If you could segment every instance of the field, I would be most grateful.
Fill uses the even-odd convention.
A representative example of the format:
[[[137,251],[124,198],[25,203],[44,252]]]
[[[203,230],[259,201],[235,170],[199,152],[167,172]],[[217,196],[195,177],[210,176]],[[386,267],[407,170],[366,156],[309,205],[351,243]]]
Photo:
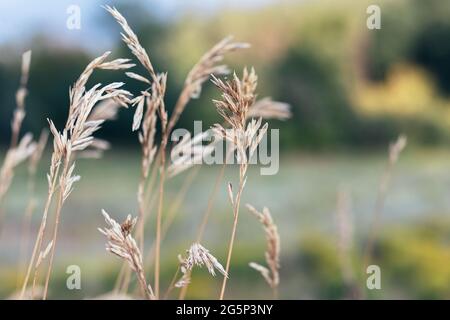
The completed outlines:
[[[268,206],[281,231],[281,297],[289,299],[307,298],[338,297],[329,284],[329,279],[319,275],[308,278],[309,264],[296,264],[304,259],[302,250],[310,250],[311,239],[325,239],[333,241],[337,237],[336,216],[336,195],[339,185],[345,185],[351,192],[356,243],[362,246],[374,209],[375,195],[386,160],[386,155],[381,152],[363,152],[350,155],[345,153],[321,154],[284,154],[279,173],[274,176],[259,176],[257,167],[251,169],[248,190],[243,197],[243,204],[251,199],[254,206]],[[51,287],[50,296],[70,298],[95,297],[113,288],[115,276],[120,268],[119,259],[111,256],[104,251],[104,240],[96,228],[103,223],[100,213],[102,208],[115,213],[118,218],[130,214],[135,215],[136,210],[128,205],[135,202],[136,192],[135,182],[139,174],[139,154],[125,149],[123,152],[108,152],[102,160],[80,162],[80,173],[83,177],[67,205],[62,222],[60,243],[57,249],[58,261],[55,270],[57,280]],[[440,150],[412,150],[406,151],[396,168],[383,215],[382,234],[396,233],[400,229],[407,227],[413,229],[431,221],[447,221],[450,210],[450,198],[446,197],[450,181],[448,166],[450,152]],[[164,276],[170,278],[176,258],[175,252],[183,253],[194,237],[196,229],[207,204],[206,200],[220,167],[203,166],[186,196],[186,202],[177,214],[175,222],[163,242],[164,251],[171,254],[163,254]],[[253,217],[245,211],[238,229],[239,243],[236,248],[236,275],[229,280],[231,297],[242,298],[248,297],[261,298],[267,297],[264,291],[248,290],[256,285],[264,289],[265,283],[246,266],[252,259],[263,261],[264,237],[260,227],[256,224]],[[26,183],[26,174],[19,172],[7,202],[7,223],[2,233],[0,252],[2,257],[1,279],[3,296],[8,296],[14,289],[20,238],[20,226],[27,195],[20,191]],[[207,231],[204,243],[223,261],[226,249],[223,240],[228,234],[232,221],[224,183],[223,182]],[[205,277],[205,269],[198,272],[202,283],[192,288],[193,297],[202,298],[218,293],[219,280]],[[73,264],[80,265],[83,274],[82,290],[68,291],[65,287],[66,267]],[[169,182],[166,206],[168,209],[189,172]],[[386,287],[379,296],[385,298],[392,297],[397,291],[391,288],[397,284],[383,279],[383,283]],[[46,191],[45,178],[40,174],[38,192],[43,197]],[[226,172],[224,181],[235,179],[231,166]],[[33,220],[36,226],[42,205],[42,200]],[[417,297],[419,293],[408,292],[409,297]],[[154,229],[149,225],[148,230],[149,235],[154,234]],[[340,274],[338,269],[334,277],[339,280]],[[408,239],[404,239],[404,246],[408,246]],[[152,245],[148,240],[145,247]]]

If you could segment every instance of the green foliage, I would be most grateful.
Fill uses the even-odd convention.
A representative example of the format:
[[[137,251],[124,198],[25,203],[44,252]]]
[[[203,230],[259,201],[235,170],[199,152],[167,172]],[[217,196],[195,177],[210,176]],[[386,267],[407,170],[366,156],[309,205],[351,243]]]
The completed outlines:
[[[415,228],[402,228],[391,233],[381,240],[377,249],[383,268],[389,275],[389,280],[385,280],[394,287],[401,288],[406,294],[412,298],[421,299],[448,299],[450,296],[450,289],[448,285],[450,282],[450,224],[446,221],[431,221]]]
[[[323,299],[338,299],[343,297],[345,293],[345,287],[343,283],[335,244],[331,240],[315,235],[309,236],[301,240],[300,251],[300,264],[308,282],[313,282],[312,286],[314,287],[318,298]]]
[[[377,242],[375,248],[373,263],[380,266],[382,274],[382,291],[365,290],[366,275],[356,273],[357,282],[362,290],[366,292],[368,298],[380,298],[401,297],[411,299],[448,299],[450,295],[450,289],[448,285],[450,281],[450,221],[443,219],[432,219],[421,221],[417,224],[398,227],[390,227],[385,230]],[[312,287],[314,297],[329,299],[341,299],[347,297],[341,273],[336,245],[334,241],[327,236],[314,235],[302,238],[299,253],[301,269],[305,276],[305,287]],[[362,256],[353,256],[355,271],[361,266]],[[357,252],[363,252],[363,246],[360,246]]]

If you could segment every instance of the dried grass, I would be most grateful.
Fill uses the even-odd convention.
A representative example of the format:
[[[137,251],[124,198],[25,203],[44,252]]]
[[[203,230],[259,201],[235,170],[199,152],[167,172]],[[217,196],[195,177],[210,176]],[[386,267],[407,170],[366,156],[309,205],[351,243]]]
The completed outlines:
[[[249,263],[250,267],[261,273],[261,274],[265,280],[272,289],[274,298],[277,298],[278,294],[279,279],[280,257],[280,239],[277,227],[273,220],[268,208],[264,207],[262,212],[257,211],[253,206],[247,204],[247,207],[250,212],[258,218],[262,225],[265,233],[267,246],[265,256],[267,267],[266,267],[254,262]]]
[[[140,244],[140,248],[143,249],[143,236],[147,210],[145,206],[147,195],[152,191],[152,185],[146,187],[149,169],[155,158],[156,148],[154,144],[154,138],[156,123],[155,111],[157,110],[161,121],[162,137],[158,152],[159,163],[153,167],[159,166],[158,206],[157,213],[155,249],[155,296],[159,297],[160,250],[162,235],[162,218],[164,195],[164,188],[166,176],[166,150],[169,136],[190,99],[199,97],[202,84],[209,78],[210,74],[223,75],[229,72],[227,67],[218,63],[222,61],[226,53],[248,47],[245,43],[233,42],[231,37],[227,37],[208,51],[192,69],[188,75],[181,93],[175,105],[172,115],[169,120],[164,105],[164,97],[166,74],[157,74],[146,51],[124,17],[113,7],[105,6],[106,10],[113,16],[123,29],[122,38],[133,54],[149,73],[150,78],[128,71],[127,76],[141,82],[146,83],[151,86],[140,95],[132,101],[136,108],[132,128],[134,132],[139,129],[142,123],[143,128],[139,135],[143,153],[141,168],[141,177],[138,188],[139,223],[136,236]],[[187,167],[170,169],[171,175],[184,171]],[[124,281],[123,287],[128,287],[128,282]],[[144,115],[144,109],[147,101],[147,110]],[[152,101],[150,107],[148,101]]]
[[[23,120],[25,117],[25,100],[28,93],[27,86],[29,76],[29,72],[31,61],[32,51],[27,51],[22,55],[21,76],[20,82],[20,86],[16,93],[16,108],[14,112],[13,119],[11,125],[12,130],[11,143],[11,148],[13,148],[17,145]]]
[[[21,76],[19,88],[16,93],[16,107],[13,114],[13,118],[11,124],[11,141],[9,149],[7,150],[5,158],[0,169],[0,205],[9,189],[14,177],[16,167],[25,161],[34,151],[36,147],[36,143],[32,141],[32,135],[29,133],[25,134],[19,141],[19,137],[22,124],[26,114],[25,107],[25,100],[28,93],[27,86],[29,76],[29,72],[31,60],[31,51],[27,51],[22,55]]]
[[[48,184],[48,194],[41,222],[33,251],[22,288],[23,293],[27,286],[31,271],[34,268],[33,289],[38,281],[38,265],[36,259],[37,252],[42,252],[42,243],[46,229],[49,210],[56,190],[58,189],[54,226],[51,237],[53,242],[50,254],[50,259],[45,279],[44,292],[43,298],[46,299],[48,291],[48,286],[52,269],[57,236],[61,212],[63,205],[72,191],[74,183],[79,180],[80,176],[74,174],[76,153],[88,150],[98,150],[99,144],[96,144],[93,135],[102,125],[105,119],[89,120],[89,117],[97,103],[109,99],[113,99],[123,104],[129,103],[131,95],[128,91],[122,89],[123,83],[116,82],[102,86],[97,84],[87,91],[86,84],[94,69],[123,70],[132,66],[127,59],[117,59],[107,63],[106,59],[111,52],[107,52],[90,62],[69,92],[70,103],[69,108],[69,114],[63,131],[59,132],[51,120],[48,120],[53,138],[53,150],[49,172],[47,176]]]
[[[248,118],[258,118],[269,119],[286,120],[291,119],[292,115],[289,104],[283,102],[273,101],[270,97],[266,97],[259,100],[254,103],[249,109],[248,114]]]
[[[218,112],[231,127],[231,129],[225,129],[222,125],[218,124],[214,125],[213,129],[217,138],[229,141],[234,147],[237,153],[237,159],[240,164],[239,169],[239,188],[234,196],[231,183],[229,183],[229,195],[233,210],[234,220],[229,245],[226,266],[226,271],[228,275],[231,259],[238,220],[241,196],[246,182],[249,159],[251,158],[267,129],[267,123],[261,127],[262,119],[256,120],[253,119],[246,125],[248,111],[251,106],[255,102],[257,81],[257,77],[253,68],[249,73],[245,68],[241,79],[239,79],[235,73],[230,81],[225,82],[212,75],[213,82],[221,92],[222,96],[222,100],[213,100]],[[223,281],[220,297],[221,301],[224,298],[225,290],[228,278],[226,276]]]
[[[36,148],[29,158],[28,169],[28,202],[25,210],[25,214],[22,221],[21,236],[21,240],[19,252],[19,270],[26,269],[26,249],[28,245],[30,232],[31,232],[31,222],[32,216],[35,210],[37,201],[36,196],[36,176],[38,165],[41,159],[47,143],[49,134],[48,130],[44,129],[41,132]],[[18,283],[19,287],[22,280],[21,277],[22,272],[19,272],[18,279]]]
[[[136,223],[137,218],[132,219],[130,215],[128,215],[125,221],[121,224],[118,223],[108,215],[106,211],[102,210],[102,213],[108,226],[109,227],[103,229],[99,228],[97,229],[106,236],[108,241],[106,246],[106,250],[125,260],[133,271],[136,273],[141,289],[145,294],[146,297],[151,300],[155,298],[151,285],[147,285],[145,278],[142,255],[138,247],[134,238],[132,237],[131,233]]]
[[[158,299],[160,295],[160,265],[161,243],[182,201],[173,204],[173,214],[162,226],[162,219],[166,174],[170,178],[192,167],[205,153],[212,152],[212,145],[202,146],[204,133],[194,137],[186,136],[173,148],[173,152],[180,152],[187,155],[187,149],[193,152],[167,167],[166,162],[169,137],[190,100],[199,98],[204,83],[211,77],[213,83],[222,92],[222,99],[213,101],[226,124],[214,126],[213,130],[217,140],[226,140],[232,143],[240,164],[238,189],[235,194],[230,182],[229,195],[234,217],[225,269],[217,260],[200,242],[220,184],[225,166],[223,166],[208,204],[199,232],[198,240],[187,251],[186,257],[180,259],[180,265],[172,283],[169,288],[178,287],[185,289],[190,282],[190,274],[194,266],[205,266],[212,276],[217,271],[224,275],[220,299],[223,299],[230,265],[239,212],[240,200],[246,182],[249,160],[256,149],[267,129],[267,124],[262,124],[262,118],[287,119],[290,115],[289,106],[266,98],[256,101],[257,76],[254,69],[244,71],[241,79],[234,73],[230,81],[223,81],[217,77],[230,73],[229,67],[221,63],[227,53],[250,47],[247,43],[234,42],[232,37],[225,38],[204,54],[187,75],[184,86],[169,118],[164,101],[167,78],[167,73],[157,73],[146,51],[124,17],[113,7],[105,6],[106,10],[113,16],[122,28],[122,39],[148,74],[142,75],[132,72],[124,72],[130,78],[149,85],[135,97],[123,88],[123,83],[115,82],[105,85],[97,84],[90,88],[86,88],[89,78],[96,69],[113,70],[127,70],[135,65],[128,59],[106,60],[110,53],[106,52],[88,64],[69,92],[69,109],[66,125],[59,131],[52,120],[48,119],[50,130],[53,137],[53,149],[48,175],[48,192],[41,221],[20,293],[19,298],[47,298],[62,210],[80,177],[76,172],[76,159],[81,157],[98,158],[110,147],[109,142],[93,137],[105,121],[115,119],[120,107],[135,106],[132,131],[137,131],[142,150],[141,177],[138,185],[137,198],[139,212],[137,220],[129,217],[121,225],[102,211],[108,226],[100,230],[108,239],[107,250],[120,257],[136,275],[143,295],[149,299]],[[31,52],[23,56],[21,85],[16,96],[16,109],[12,123],[12,136],[11,147],[0,172],[0,201],[8,189],[17,165],[29,157],[30,191],[30,203],[24,220],[29,221],[34,208],[34,179],[39,161],[45,148],[47,135],[43,133],[38,143],[32,142],[31,135],[25,135],[18,143],[21,124],[25,115],[24,106]],[[148,284],[145,277],[143,257],[144,224],[149,214],[148,195],[157,195],[156,235],[153,247],[155,252],[154,285]],[[44,283],[41,296],[39,272],[43,264],[47,264]],[[130,273],[126,271],[120,281],[121,288],[127,290]],[[162,132],[160,144],[155,141],[157,125]],[[153,192],[153,185],[159,172],[159,183],[158,192]],[[180,270],[184,275],[177,280]],[[184,193],[180,193],[179,199],[184,199]],[[54,216],[50,212],[54,205]],[[29,287],[30,277],[33,283]]]
[[[219,271],[226,279],[229,276],[223,267],[219,262],[213,255],[209,253],[209,250],[204,247],[199,243],[193,243],[190,248],[185,252],[187,253],[186,257],[178,256],[178,259],[180,264],[178,269],[174,276],[173,280],[165,296],[167,297],[173,288],[184,288],[188,286],[191,282],[191,273],[195,265],[196,266],[201,267],[205,265],[209,272],[214,278],[216,274],[215,270]],[[182,277],[176,281],[177,276],[180,270],[182,274]]]
[[[405,135],[400,135],[395,142],[391,143],[389,147],[388,161],[380,181],[375,205],[375,209],[373,214],[373,218],[365,250],[364,257],[364,266],[366,269],[370,262],[372,256],[373,248],[380,226],[380,221],[392,175],[394,167],[398,160],[400,154],[407,145],[407,139]]]
[[[15,168],[22,163],[28,158],[32,155],[36,148],[36,143],[32,140],[33,138],[31,134],[27,133],[28,134],[24,135],[17,146],[8,150],[0,170],[0,204],[3,199],[8,191],[13,179],[15,172]]]

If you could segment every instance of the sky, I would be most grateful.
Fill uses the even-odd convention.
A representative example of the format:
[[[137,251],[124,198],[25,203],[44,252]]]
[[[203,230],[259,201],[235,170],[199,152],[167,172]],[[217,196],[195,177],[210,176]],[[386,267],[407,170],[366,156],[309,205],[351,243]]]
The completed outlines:
[[[102,10],[101,5],[109,4],[118,6],[123,3],[129,4],[136,3],[148,10],[149,17],[155,17],[163,21],[169,21],[176,18],[185,13],[194,13],[202,15],[211,15],[225,8],[252,9],[268,5],[278,0],[142,0],[117,0],[113,1],[103,0],[42,0],[38,1],[22,0],[0,0],[0,47],[5,45],[25,49],[32,37],[39,33],[50,37],[60,45],[85,47],[85,49],[102,50],[110,45],[113,39],[105,33],[104,29],[98,27]],[[80,6],[81,30],[69,30],[66,25],[69,14],[67,10],[72,5]]]

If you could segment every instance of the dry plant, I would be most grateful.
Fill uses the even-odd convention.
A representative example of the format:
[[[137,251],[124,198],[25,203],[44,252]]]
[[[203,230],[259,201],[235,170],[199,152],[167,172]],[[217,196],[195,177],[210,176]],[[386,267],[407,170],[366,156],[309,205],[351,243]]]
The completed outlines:
[[[31,134],[27,132],[22,138],[17,146],[9,149],[7,152],[1,168],[0,169],[0,204],[5,196],[12,182],[14,175],[16,167],[30,157],[34,151],[37,143],[33,142],[33,138]]]
[[[32,140],[32,135],[29,133],[25,134],[19,142],[19,139],[21,127],[26,114],[25,109],[25,100],[28,92],[26,87],[28,82],[31,59],[31,51],[27,51],[22,56],[20,86],[16,93],[16,107],[13,114],[13,118],[11,124],[11,141],[9,149],[7,150],[5,158],[0,169],[0,206],[13,180],[15,172],[15,168],[27,159],[34,151],[37,145]]]
[[[136,223],[137,218],[132,219],[130,214],[128,215],[125,221],[121,224],[118,223],[108,215],[106,211],[102,210],[102,213],[108,226],[109,227],[103,229],[99,228],[97,229],[106,236],[108,241],[106,246],[106,250],[116,255],[126,261],[130,267],[136,274],[138,280],[142,291],[145,295],[147,299],[153,300],[155,297],[151,285],[148,285],[144,273],[142,255],[135,240],[132,236],[131,233]]]
[[[168,211],[167,219],[163,221],[164,188],[166,180],[185,172],[214,150],[214,144],[224,140],[234,147],[229,156],[236,156],[239,164],[239,176],[237,189],[229,182],[227,188],[229,200],[232,206],[233,220],[225,267],[201,244],[204,232],[223,178],[225,165],[221,168],[210,196],[195,241],[187,251],[186,257],[179,256],[179,267],[164,297],[169,295],[173,288],[182,288],[179,298],[184,298],[194,266],[205,266],[213,277],[217,271],[224,275],[219,298],[224,299],[239,218],[241,198],[245,187],[249,163],[269,126],[262,119],[286,120],[291,117],[290,105],[267,98],[256,100],[257,75],[254,70],[244,69],[241,79],[235,73],[226,81],[217,77],[229,74],[230,70],[222,61],[229,52],[250,47],[245,43],[234,42],[231,37],[225,38],[204,54],[187,75],[181,92],[169,117],[164,101],[168,74],[156,72],[146,51],[124,17],[114,7],[105,6],[106,10],[112,15],[123,29],[122,39],[146,71],[147,75],[125,72],[128,77],[146,84],[147,88],[135,97],[122,88],[123,83],[115,82],[103,86],[99,84],[87,89],[87,82],[95,69],[126,70],[133,66],[128,59],[118,59],[108,62],[109,51],[95,59],[88,65],[70,90],[69,114],[64,127],[60,132],[52,121],[48,120],[53,139],[53,149],[48,176],[48,192],[39,229],[21,290],[13,296],[23,299],[47,298],[62,210],[80,176],[75,173],[76,158],[99,158],[104,150],[109,149],[109,142],[93,137],[105,121],[115,119],[119,108],[131,105],[135,108],[131,131],[137,131],[142,154],[137,192],[138,217],[133,219],[129,215],[121,225],[102,210],[107,226],[98,230],[107,238],[106,249],[121,258],[129,269],[123,268],[119,277],[121,289],[128,287],[131,271],[135,273],[143,296],[148,299],[160,299],[160,276],[161,244],[183,202],[184,197],[198,170],[188,176]],[[20,132],[25,113],[25,102],[31,55],[31,50],[23,55],[20,86],[16,94],[16,107],[11,125],[11,143],[0,171],[0,205],[12,182],[16,167],[29,158],[29,199],[23,223],[23,235],[29,233],[30,219],[35,207],[35,177],[38,164],[46,145],[48,135],[44,130],[38,142],[34,142],[30,133],[20,138]],[[183,154],[179,159],[166,165],[169,138],[181,115],[191,100],[199,98],[203,84],[210,78],[221,93],[221,100],[212,100],[225,123],[213,125],[215,141],[208,145],[202,145],[207,132],[192,137],[186,134],[172,149],[172,154]],[[266,266],[251,261],[250,266],[259,272],[273,291],[274,298],[278,297],[280,242],[278,231],[267,207],[260,212],[248,204],[248,208],[258,219],[264,228],[267,244],[265,255]],[[338,241],[343,277],[347,284],[354,284],[355,278],[351,267],[352,231],[349,197],[343,190],[338,193],[337,216],[339,237]],[[371,230],[365,253],[365,266],[371,257],[393,169],[401,152],[406,145],[406,138],[401,136],[390,146],[388,163],[380,182]],[[144,260],[144,227],[155,201],[157,206],[156,235],[148,257],[154,259],[153,287],[146,279]],[[39,270],[49,259],[43,287],[39,286]],[[155,141],[158,126],[162,132],[160,141]],[[123,294],[109,294],[108,297],[131,297]],[[55,213],[51,215],[51,206],[55,204]],[[152,189],[158,180],[158,190]],[[22,239],[22,247],[26,246],[26,240]],[[49,216],[55,219],[49,223]]]
[[[74,183],[79,180],[80,176],[74,174],[76,153],[82,152],[86,150],[97,150],[102,147],[102,143],[97,143],[93,135],[102,125],[105,119],[89,120],[89,117],[97,103],[109,99],[113,99],[124,105],[130,102],[131,93],[122,89],[123,83],[116,82],[103,86],[97,84],[87,91],[86,87],[87,81],[95,69],[120,70],[128,69],[134,65],[128,63],[128,59],[117,59],[109,62],[105,61],[111,52],[107,52],[89,63],[69,92],[70,103],[68,117],[63,131],[59,132],[51,120],[49,120],[50,130],[53,135],[53,150],[49,172],[47,176],[48,184],[48,193],[41,222],[36,239],[33,251],[22,288],[24,294],[31,273],[34,268],[33,289],[37,285],[39,268],[37,254],[43,252],[42,245],[46,230],[48,213],[55,193],[58,192],[53,230],[51,234],[52,244],[45,280],[43,299],[47,298],[48,286],[52,269],[61,212],[63,205],[72,191]]]
[[[31,62],[31,58],[32,52],[28,51],[22,55],[21,76],[20,82],[20,86],[16,93],[16,108],[14,112],[13,119],[11,125],[12,129],[11,144],[12,149],[17,145],[23,120],[25,117],[25,100],[28,93],[27,86],[29,75],[29,71]]]
[[[202,85],[211,74],[220,75],[229,73],[227,66],[218,64],[223,59],[225,54],[238,49],[247,48],[249,44],[233,42],[231,37],[227,37],[208,51],[192,69],[189,73],[169,120],[164,106],[165,74],[157,75],[146,51],[124,17],[114,8],[107,6],[105,8],[117,21],[123,29],[122,38],[127,45],[149,74],[150,78],[134,73],[126,73],[129,77],[148,84],[152,89],[143,91],[141,96],[135,98],[133,102],[136,107],[133,124],[133,131],[138,130],[143,118],[148,119],[143,121],[142,131],[138,137],[142,145],[143,155],[141,169],[141,177],[138,189],[138,195],[139,219],[136,236],[142,250],[143,242],[144,226],[148,209],[145,207],[147,195],[151,193],[153,183],[147,184],[149,169],[155,159],[156,149],[154,145],[154,138],[156,122],[155,111],[158,110],[161,121],[162,136],[157,156],[158,162],[154,164],[154,169],[159,168],[158,208],[157,213],[155,248],[155,295],[159,298],[160,251],[162,235],[162,217],[164,197],[164,188],[166,177],[166,151],[169,137],[180,116],[190,100],[199,97]],[[153,97],[155,107],[147,107],[146,115],[144,115],[144,105],[149,97]],[[146,134],[149,139],[145,139]]]
[[[25,107],[25,100],[28,93],[27,86],[31,61],[32,51],[27,51],[22,56],[20,86],[16,93],[16,106],[11,124],[11,142],[0,171],[0,205],[13,180],[16,167],[28,159],[28,187],[29,197],[22,224],[22,236],[19,253],[19,263],[23,261],[23,257],[27,241],[26,240],[29,233],[30,220],[35,207],[35,181],[37,166],[41,158],[47,142],[48,134],[47,130],[42,131],[38,142],[33,142],[31,133],[27,133],[19,140],[22,124],[26,114]],[[40,263],[49,251],[45,249],[40,255]],[[21,266],[19,265],[19,271]]]
[[[251,120],[254,117],[259,117],[267,120],[271,119],[282,120],[288,120],[292,115],[290,109],[290,105],[282,102],[274,101],[268,96],[257,101],[249,107],[249,110],[247,114],[247,121]],[[196,239],[197,242],[201,242],[213,208],[217,194],[223,178],[227,162],[225,161],[218,173],[213,187],[208,199],[207,205],[197,232]],[[169,172],[172,168],[173,175],[176,175],[191,167],[192,167],[194,161],[189,161],[186,163],[181,162],[178,166],[169,167]],[[201,151],[193,149],[190,150],[182,150],[188,154],[191,154],[191,158],[187,157],[185,159],[195,159]],[[188,288],[188,284],[181,289],[179,298],[184,299]],[[233,154],[231,153],[225,156],[227,161]],[[209,150],[206,148],[202,151],[208,155]],[[227,127],[227,122],[222,125]]]
[[[217,141],[213,141],[209,144],[204,146],[200,143],[207,136],[207,132],[202,132],[193,137],[188,134],[182,137],[178,143],[171,149],[172,159],[174,159],[173,155],[179,155],[168,167],[168,177],[171,178],[180,174],[191,168],[196,164],[201,162],[202,157],[210,155],[214,148]],[[282,102],[274,101],[268,96],[259,100],[249,107],[249,111],[247,115],[247,122],[253,116],[257,117],[259,116],[265,119],[285,120],[291,117],[290,105]],[[194,180],[199,171],[197,170],[187,175],[183,183],[182,187],[177,193],[173,202],[168,211],[167,218],[163,226],[162,239],[163,239],[174,220],[185,197],[186,191]],[[219,188],[222,181],[227,161],[225,161],[218,173],[213,187],[208,199],[207,205],[197,232],[196,241],[201,242],[211,213],[212,211]],[[180,292],[180,299],[184,299],[188,288],[189,283],[186,283]],[[148,261],[151,262],[154,255],[154,247],[153,245],[148,255]],[[231,154],[226,156],[228,160]],[[191,276],[188,273],[186,277]]]
[[[380,221],[385,202],[393,171],[394,167],[398,160],[400,154],[407,145],[407,139],[405,135],[400,135],[397,140],[389,145],[389,151],[388,160],[379,185],[373,218],[369,233],[369,235],[365,250],[364,257],[364,269],[368,266],[372,257],[373,252],[373,248],[380,226]]]
[[[253,119],[247,124],[246,121],[249,108],[255,102],[257,81],[257,77],[253,68],[249,73],[245,68],[241,79],[234,73],[230,81],[225,82],[213,76],[213,82],[221,92],[222,100],[213,100],[218,112],[231,127],[230,129],[225,129],[222,125],[216,124],[213,129],[217,138],[230,142],[236,151],[236,155],[239,165],[239,185],[235,194],[233,191],[231,182],[228,185],[228,192],[230,201],[233,208],[233,225],[229,245],[225,270],[229,275],[229,271],[234,242],[238,221],[241,196],[245,186],[249,161],[253,154],[256,150],[267,129],[267,123],[262,126],[262,119],[257,120]],[[224,298],[225,291],[228,277],[224,277],[220,295],[220,300]]]
[[[204,264],[207,268],[209,273],[214,277],[216,276],[215,269],[219,271],[224,277],[228,277],[227,273],[223,267],[213,255],[209,253],[209,251],[198,242],[192,244],[188,251],[186,250],[187,255],[185,258],[178,254],[179,265],[170,285],[165,295],[165,299],[167,299],[171,291],[175,288],[184,288],[188,286],[191,282],[191,273],[194,267],[195,266],[202,267]],[[181,278],[177,280],[178,275],[181,270],[182,275]]]
[[[227,277],[227,273],[223,267],[213,255],[209,253],[210,252],[199,243],[195,243],[191,245],[190,250],[187,250],[188,256],[181,262],[181,271],[184,273],[189,270],[193,270],[192,269],[194,265],[201,267],[204,265],[207,267],[209,273],[213,276],[215,276],[214,268],[216,269],[225,277]]]
[[[120,225],[103,212],[109,227],[100,230],[108,239],[107,249],[122,258],[136,274],[142,291],[147,299],[158,299],[159,295],[161,241],[173,221],[172,217],[162,226],[162,219],[166,173],[170,178],[192,167],[205,153],[212,152],[213,147],[200,145],[205,134],[194,137],[185,137],[174,147],[173,152],[191,150],[194,162],[185,157],[167,167],[166,162],[169,137],[183,111],[191,99],[197,99],[200,95],[203,83],[212,76],[213,82],[222,92],[223,101],[214,101],[219,113],[225,119],[225,125],[215,125],[213,129],[216,138],[231,141],[240,164],[239,187],[235,196],[229,183],[229,194],[233,209],[234,219],[227,259],[226,269],[197,241],[190,248],[186,257],[181,259],[179,269],[184,274],[181,279],[173,283],[174,287],[187,286],[193,265],[205,266],[213,276],[216,270],[225,275],[221,295],[223,299],[230,264],[239,211],[241,195],[245,185],[248,163],[267,129],[267,124],[262,125],[262,118],[287,119],[290,115],[289,106],[266,98],[255,103],[257,78],[253,68],[249,73],[245,68],[242,80],[234,74],[231,81],[223,82],[218,76],[229,74],[229,68],[221,62],[227,53],[250,46],[245,43],[234,42],[231,37],[223,39],[202,56],[188,74],[182,90],[169,119],[164,102],[167,74],[156,72],[147,53],[123,16],[114,8],[105,6],[123,29],[122,38],[136,58],[146,69],[148,77],[131,72],[125,72],[128,77],[145,83],[149,86],[135,97],[122,88],[123,83],[114,82],[104,86],[97,84],[87,90],[87,82],[95,69],[126,70],[133,66],[128,59],[118,59],[108,62],[109,51],[95,59],[88,65],[70,90],[69,96],[70,100],[68,117],[63,129],[59,132],[52,120],[48,120],[53,139],[53,149],[49,171],[47,175],[48,191],[40,224],[19,297],[32,299],[40,297],[39,272],[43,264],[47,264],[42,294],[43,299],[47,298],[62,210],[76,183],[81,177],[75,173],[76,158],[99,158],[104,150],[109,149],[109,142],[93,137],[104,122],[115,118],[120,107],[135,106],[132,131],[137,131],[142,150],[141,173],[137,195],[139,212],[137,220],[130,217]],[[17,106],[12,123],[11,147],[0,172],[0,202],[13,179],[14,167],[30,157],[29,174],[30,198],[23,225],[28,224],[35,206],[34,183],[37,165],[45,148],[47,135],[43,132],[38,144],[32,142],[31,135],[27,134],[19,141],[20,128],[25,115],[24,106],[31,52],[23,56],[21,85],[16,96]],[[148,203],[151,195],[157,195],[156,237],[154,243],[155,254],[154,287],[146,283],[143,261],[144,224],[150,210]],[[199,234],[201,238],[214,201],[214,196],[209,201]],[[153,165],[152,175],[159,173],[159,186],[157,192],[153,192],[153,179],[149,176]],[[158,120],[162,132],[159,147],[155,140]],[[218,189],[223,175],[224,165],[216,182],[214,195]],[[125,275],[122,286],[128,286]],[[131,234],[136,223],[135,238]],[[173,208],[174,215],[178,210],[178,206]],[[180,199],[184,198],[184,193],[180,193]],[[257,116],[260,120],[250,119]]]
[[[179,256],[180,265],[180,269],[184,276],[175,284],[175,287],[182,287],[189,283],[190,281],[189,275],[194,266],[202,267],[204,265],[207,267],[208,271],[212,276],[216,275],[214,269],[218,270],[226,279],[228,277],[227,273],[223,267],[213,255],[209,253],[210,252],[199,243],[193,243],[187,252],[187,257],[183,258],[184,257]]]
[[[136,106],[133,122],[132,130],[135,131],[142,127],[138,137],[142,148],[141,176],[138,188],[137,198],[139,211],[139,223],[136,236],[141,250],[143,250],[143,239],[145,220],[144,216],[145,212],[145,189],[149,171],[155,156],[156,150],[156,146],[154,146],[154,138],[156,131],[156,112],[158,112],[163,133],[160,148],[164,151],[168,140],[166,136],[167,128],[167,113],[165,107],[164,98],[167,74],[157,74],[146,51],[124,17],[114,8],[105,5],[105,9],[113,16],[123,29],[122,39],[131,51],[148,73],[150,78],[130,72],[126,73],[129,77],[148,84],[149,86],[146,90],[141,92],[141,95],[133,99],[132,104]],[[159,298],[159,266],[155,270],[155,296]],[[164,184],[164,170],[160,171],[160,207],[162,207],[162,191]],[[162,212],[162,208],[158,210],[157,243],[160,236],[160,224]],[[145,118],[142,122],[144,115],[144,108],[146,104]],[[127,282],[124,286],[128,286]]]
[[[269,97],[265,97],[255,102],[249,109],[247,116],[249,118],[258,118],[269,119],[286,120],[291,119],[292,115],[289,104],[282,102],[274,101]]]
[[[280,239],[277,227],[273,220],[268,208],[264,207],[262,212],[257,211],[253,206],[247,204],[247,207],[250,212],[258,218],[262,225],[265,233],[267,246],[265,256],[267,267],[257,263],[252,262],[248,265],[260,273],[271,288],[273,292],[273,296],[276,300],[278,296],[279,277],[280,259]]]
[[[22,265],[26,263],[26,250],[29,240],[29,235],[31,231],[31,222],[32,216],[36,208],[37,201],[36,196],[36,177],[38,165],[41,159],[47,143],[49,134],[47,129],[42,129],[36,148],[29,158],[28,167],[28,202],[25,210],[25,214],[22,221],[21,236],[21,242],[19,252],[19,271],[27,267]],[[22,272],[18,272],[18,285],[20,285]]]

